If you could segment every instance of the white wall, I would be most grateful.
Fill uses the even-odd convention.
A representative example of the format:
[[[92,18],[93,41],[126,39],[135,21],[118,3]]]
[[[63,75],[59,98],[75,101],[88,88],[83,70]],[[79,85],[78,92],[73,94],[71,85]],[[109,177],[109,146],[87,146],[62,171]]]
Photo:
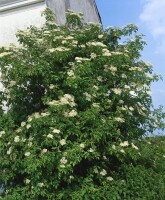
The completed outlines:
[[[8,45],[8,44],[12,43],[16,43],[17,39],[15,35],[16,31],[20,29],[22,30],[31,25],[42,26],[42,25],[45,21],[45,20],[42,16],[41,18],[41,13],[46,7],[45,3],[43,2],[39,2],[41,3],[30,4],[32,5],[21,6],[17,8],[7,10],[3,11],[0,10],[0,46]]]

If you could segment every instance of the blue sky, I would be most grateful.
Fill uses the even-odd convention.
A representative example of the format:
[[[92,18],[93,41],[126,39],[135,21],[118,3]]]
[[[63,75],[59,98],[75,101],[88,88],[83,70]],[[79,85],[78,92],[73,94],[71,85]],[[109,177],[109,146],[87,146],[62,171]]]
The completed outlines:
[[[130,23],[133,23],[139,26],[139,33],[143,33],[145,35],[144,39],[147,41],[147,45],[142,53],[142,59],[149,62],[153,64],[154,68],[154,73],[162,74],[164,81],[160,81],[152,84],[152,92],[153,102],[156,108],[161,104],[165,109],[165,0],[96,0],[97,5],[102,19],[103,24],[105,28],[110,25],[111,26],[123,26]]]

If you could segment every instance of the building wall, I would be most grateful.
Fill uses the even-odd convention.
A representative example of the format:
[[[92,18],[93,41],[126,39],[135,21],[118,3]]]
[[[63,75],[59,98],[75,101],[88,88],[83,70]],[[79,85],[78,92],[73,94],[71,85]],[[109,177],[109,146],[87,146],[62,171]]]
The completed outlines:
[[[84,14],[84,18],[85,22],[100,22],[99,14],[96,7],[95,0],[1,0],[0,3],[0,46],[9,45],[7,44],[13,43],[17,44],[17,40],[15,35],[17,31],[21,29],[21,30],[25,29],[31,25],[35,25],[39,27],[42,26],[45,20],[44,17],[41,17],[41,12],[47,7],[51,8],[56,15],[56,23],[60,24],[64,24],[66,20],[66,16],[65,12],[68,8],[77,12],[81,12]]]
[[[56,15],[56,22],[59,24],[64,24],[66,20],[66,18],[65,11],[68,9],[73,10],[76,12],[82,12],[84,16],[84,21],[87,22],[96,22],[100,23],[101,22],[98,11],[96,5],[95,0],[46,0],[46,3],[49,8],[51,8]]]
[[[2,46],[7,45],[11,43],[17,43],[17,39],[15,35],[18,30],[26,29],[26,27],[28,27],[31,25],[42,26],[45,20],[42,16],[41,18],[41,12],[46,8],[46,4],[43,2],[33,4],[19,7],[9,10],[11,9],[1,12],[0,10],[0,45]]]

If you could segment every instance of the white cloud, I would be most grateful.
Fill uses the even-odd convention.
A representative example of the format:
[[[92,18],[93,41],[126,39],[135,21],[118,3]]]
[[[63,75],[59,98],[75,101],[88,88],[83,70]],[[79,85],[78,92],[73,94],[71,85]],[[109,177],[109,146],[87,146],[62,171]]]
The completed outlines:
[[[148,30],[155,40],[157,40],[158,46],[157,53],[161,53],[159,52],[165,53],[165,0],[142,0],[143,5],[143,9],[141,14],[140,15],[140,19],[143,24],[144,24],[146,29]]]
[[[147,26],[150,30],[152,35],[156,37],[163,35],[165,35],[165,0],[146,0],[145,2],[144,0],[144,5],[142,13],[140,15],[140,20],[147,25]]]

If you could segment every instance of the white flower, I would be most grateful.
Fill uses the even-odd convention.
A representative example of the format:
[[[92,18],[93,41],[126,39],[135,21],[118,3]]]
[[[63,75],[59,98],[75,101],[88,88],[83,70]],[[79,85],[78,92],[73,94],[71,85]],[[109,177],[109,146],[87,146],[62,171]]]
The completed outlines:
[[[140,149],[132,143],[131,142],[132,148],[133,148],[137,150]]]
[[[102,76],[98,76],[97,79],[98,81],[102,82],[103,81],[103,77]]]
[[[61,131],[57,129],[53,129],[53,131],[52,132],[56,134],[56,133],[59,134],[60,132]]]
[[[151,95],[153,93],[149,90],[145,92],[147,93],[145,94]]]
[[[16,85],[16,81],[10,81],[10,87],[12,87],[12,86]]]
[[[93,88],[97,90],[99,89],[98,86],[94,85]]]
[[[65,165],[68,161],[67,160],[65,157],[62,157],[60,161],[60,163]]]
[[[74,176],[69,176],[70,179],[74,179]]]
[[[37,111],[35,114],[34,112],[34,117],[37,119],[41,117],[39,113]]]
[[[126,89],[130,89],[130,86],[129,85],[125,85],[124,88]]]
[[[97,57],[97,55],[95,53],[91,53],[90,57],[93,59]]]
[[[113,181],[114,179],[113,178],[109,176],[110,177],[107,177],[108,182],[109,181]]]
[[[108,173],[107,172],[104,168],[100,173],[100,175],[104,176]]]
[[[51,134],[49,134],[48,133],[47,138],[53,139],[53,135]]]
[[[73,70],[71,70],[67,72],[67,75],[70,76],[70,77],[75,75]]]
[[[47,149],[43,149],[42,152],[42,153],[46,153],[48,150]]]
[[[95,168],[94,171],[94,173],[99,173],[99,172],[97,168]]]
[[[113,66],[112,65],[109,69],[113,72],[116,72],[117,70],[117,68]]]
[[[15,142],[19,142],[20,141],[20,137],[19,136],[15,136],[14,141]]]
[[[123,100],[119,100],[120,105],[121,104],[124,104],[124,101]]]
[[[120,151],[121,153],[125,153],[125,152],[122,148]]]
[[[124,147],[129,146],[129,145],[128,141],[125,141],[119,144],[121,145],[119,146]]]
[[[91,101],[92,99],[92,95],[90,95],[90,94],[86,92],[82,94],[86,95],[85,96],[87,101]]]
[[[28,145],[28,147],[31,147],[32,146],[32,142],[29,142]]]
[[[165,158],[165,155],[163,155],[163,158]]]
[[[82,142],[80,145],[81,148],[85,148],[85,146]]]
[[[151,144],[152,143],[148,141],[147,144]]]
[[[26,142],[26,138],[23,139],[22,137],[22,142]]]
[[[93,103],[92,106],[98,108],[100,107],[100,103]]]
[[[29,157],[31,153],[30,152],[26,152],[24,155],[27,157]]]
[[[21,127],[25,126],[27,124],[25,122],[21,122]]]
[[[116,147],[113,143],[112,148],[113,149],[114,149],[115,151]]]
[[[28,117],[28,120],[26,121],[31,122],[32,121],[32,117]]]
[[[115,94],[120,95],[122,91],[121,89],[117,88],[113,88],[112,90]]]
[[[39,188],[40,187],[43,187],[44,185],[44,183],[38,183]]]
[[[111,54],[109,50],[107,49],[102,49],[103,55],[104,56],[111,56]]]
[[[87,45],[90,46],[95,46],[106,47],[106,45],[101,42],[88,42]]]
[[[107,157],[105,156],[102,157],[104,158],[102,159],[107,160]]]
[[[133,96],[137,97],[136,96],[138,95],[133,91],[128,92]]]
[[[43,113],[45,112],[41,113],[41,116],[46,117],[44,116],[49,116],[51,114],[48,112]]]
[[[69,112],[68,115],[69,117],[73,117],[77,116],[78,112],[77,114],[77,111],[73,110]]]
[[[53,89],[55,86],[52,84],[50,84],[49,89]]]
[[[133,107],[129,107],[129,110],[134,111],[134,108]]]
[[[12,147],[10,147],[7,152],[7,155],[10,155],[12,151]]]
[[[1,136],[5,134],[5,131],[0,131],[0,137],[3,137]]]
[[[114,119],[118,122],[121,122],[122,123],[126,121],[122,118],[118,117],[117,117]]]
[[[2,52],[4,53],[0,53],[0,58],[1,58],[8,55],[13,54],[10,52]]]
[[[94,152],[94,151],[91,147],[88,151],[91,153]]]
[[[25,182],[26,184],[30,184],[28,183],[32,182],[28,179],[26,179]]]
[[[98,35],[99,40],[100,39],[103,38],[104,35]]]
[[[66,144],[66,140],[65,139],[61,139],[63,140],[60,140],[60,143],[62,146]]]
[[[27,124],[26,128],[28,129],[32,126],[30,124]]]
[[[126,78],[128,77],[124,74],[120,75],[123,77],[121,78]]]

